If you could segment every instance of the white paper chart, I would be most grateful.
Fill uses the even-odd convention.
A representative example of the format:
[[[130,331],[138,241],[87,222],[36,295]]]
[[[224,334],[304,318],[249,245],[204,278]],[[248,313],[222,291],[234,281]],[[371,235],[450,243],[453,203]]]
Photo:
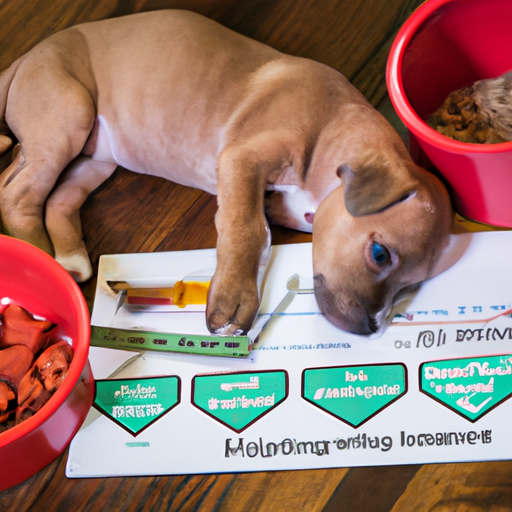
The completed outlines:
[[[95,406],[70,446],[66,471],[67,477],[87,477],[205,473],[511,459],[510,424],[512,417],[512,272],[512,232],[484,232],[454,236],[449,269],[423,285],[413,298],[398,306],[394,324],[377,340],[347,334],[330,325],[320,314],[313,295],[298,294],[286,311],[270,320],[248,358],[231,358],[143,351],[125,352],[93,347],[90,360],[99,386]],[[303,288],[312,286],[311,244],[274,246],[264,286],[261,314],[272,311],[286,292],[286,281],[296,272]],[[103,261],[100,266],[99,287],[92,317],[92,325],[126,327],[142,326],[176,331],[177,326],[200,331],[205,328],[203,314],[191,313],[183,320],[177,314],[129,312],[113,317],[115,297],[101,289]],[[109,256],[104,261],[136,274],[139,268],[157,275],[172,266],[173,271],[188,273],[190,264],[206,268],[215,263],[215,250]]]

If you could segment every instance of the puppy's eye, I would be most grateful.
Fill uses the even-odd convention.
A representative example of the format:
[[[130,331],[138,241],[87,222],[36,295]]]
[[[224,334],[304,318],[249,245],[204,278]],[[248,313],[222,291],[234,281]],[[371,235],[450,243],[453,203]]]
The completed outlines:
[[[378,243],[374,241],[371,248],[371,256],[374,262],[379,265],[384,265],[390,261],[390,255],[387,249]]]

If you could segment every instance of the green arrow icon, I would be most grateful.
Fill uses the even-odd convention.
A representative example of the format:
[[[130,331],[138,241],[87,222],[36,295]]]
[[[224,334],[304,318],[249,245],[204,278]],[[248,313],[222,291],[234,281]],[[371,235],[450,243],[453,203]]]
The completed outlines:
[[[357,428],[402,396],[407,392],[407,374],[406,367],[400,363],[390,364],[330,367],[307,369],[303,370],[302,389],[302,395],[305,400],[351,426]]]
[[[512,354],[433,361],[423,363],[420,367],[420,391],[472,422],[476,421],[498,405],[512,396]]]
[[[200,375],[193,378],[192,385],[192,401],[195,406],[205,413],[234,431],[240,432],[269,412],[285,400],[288,395],[288,376],[286,371],[278,371],[242,372],[219,374]]]
[[[93,405],[97,409],[133,435],[137,435],[172,409],[180,402],[180,392],[181,382],[178,376],[164,376],[160,377],[96,380],[96,393]]]

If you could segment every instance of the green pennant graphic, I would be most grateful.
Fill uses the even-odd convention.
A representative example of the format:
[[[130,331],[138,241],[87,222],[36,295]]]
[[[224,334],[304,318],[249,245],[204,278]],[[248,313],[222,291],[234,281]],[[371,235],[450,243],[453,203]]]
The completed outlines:
[[[281,371],[239,372],[233,373],[201,375],[194,377],[192,384],[192,402],[199,409],[213,418],[236,432],[242,431],[283,402],[288,394],[288,378],[287,371]]]
[[[420,391],[470,421],[474,422],[512,396],[512,354],[424,362],[420,367]]]
[[[180,402],[180,389],[181,383],[178,376],[163,376],[159,377],[96,380],[96,393],[93,405],[97,409],[133,435],[136,436],[150,425],[172,409]]]
[[[393,364],[329,367],[308,369],[304,369],[302,383],[302,395],[305,400],[351,426],[357,428],[407,392],[407,374],[406,367],[400,363]]]

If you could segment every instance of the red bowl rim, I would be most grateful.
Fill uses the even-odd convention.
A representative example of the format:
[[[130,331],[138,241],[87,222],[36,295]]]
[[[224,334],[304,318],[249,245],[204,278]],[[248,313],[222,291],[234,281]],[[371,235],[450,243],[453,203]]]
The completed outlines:
[[[393,42],[388,58],[386,72],[386,78],[389,95],[392,103],[398,115],[410,131],[420,139],[435,147],[454,153],[474,154],[507,152],[512,150],[512,142],[508,142],[493,144],[487,144],[467,143],[454,140],[439,133],[431,127],[417,115],[408,100],[403,84],[401,72],[405,52],[411,40],[426,20],[444,5],[455,2],[464,3],[459,0],[427,0],[414,11],[399,30]]]
[[[61,406],[72,392],[74,387],[79,381],[88,358],[90,338],[90,320],[89,311],[84,297],[79,287],[67,271],[49,255],[29,243],[0,234],[0,245],[7,243],[17,246],[16,250],[27,255],[36,256],[41,270],[61,280],[67,289],[76,308],[77,322],[80,327],[77,339],[73,340],[74,356],[65,380],[51,398],[35,415],[12,427],[0,433],[0,448],[29,434],[46,422]]]

